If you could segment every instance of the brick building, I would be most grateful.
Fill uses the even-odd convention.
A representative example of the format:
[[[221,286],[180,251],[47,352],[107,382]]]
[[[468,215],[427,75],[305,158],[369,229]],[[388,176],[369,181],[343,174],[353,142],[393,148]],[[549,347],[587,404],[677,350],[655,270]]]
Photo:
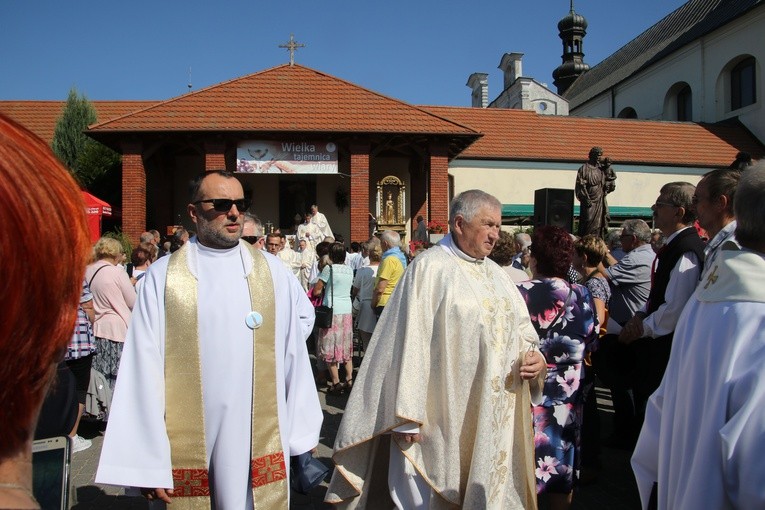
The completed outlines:
[[[531,216],[536,188],[573,188],[576,169],[585,160],[590,147],[598,145],[612,158],[619,177],[616,192],[608,197],[614,218],[650,215],[649,207],[662,184],[674,180],[696,181],[709,169],[728,165],[741,149],[758,159],[765,155],[765,147],[740,123],[712,124],[621,119],[595,119],[537,114],[533,111],[504,109],[415,106],[379,94],[330,75],[299,65],[282,65],[164,101],[92,101],[100,120],[87,133],[123,155],[122,190],[122,228],[134,241],[144,229],[181,225],[192,228],[186,211],[188,181],[201,171],[220,169],[237,170],[241,148],[248,143],[331,146],[337,157],[334,171],[321,173],[237,173],[262,222],[290,230],[297,215],[315,202],[328,218],[334,231],[350,241],[364,240],[370,236],[369,213],[376,215],[380,228],[393,228],[411,234],[412,219],[420,215],[430,221],[447,222],[449,197],[465,189],[480,188],[496,195],[503,204],[503,222],[515,223]],[[64,101],[0,101],[0,111],[24,124],[50,143],[55,123],[64,106]]]

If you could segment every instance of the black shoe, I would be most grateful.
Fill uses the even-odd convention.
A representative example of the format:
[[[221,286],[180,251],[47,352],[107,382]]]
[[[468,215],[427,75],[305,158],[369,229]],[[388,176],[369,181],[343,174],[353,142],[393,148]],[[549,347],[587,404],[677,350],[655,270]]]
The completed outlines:
[[[345,386],[343,382],[339,382],[335,384],[330,384],[327,391],[327,394],[332,395],[339,395],[343,394],[345,390]]]

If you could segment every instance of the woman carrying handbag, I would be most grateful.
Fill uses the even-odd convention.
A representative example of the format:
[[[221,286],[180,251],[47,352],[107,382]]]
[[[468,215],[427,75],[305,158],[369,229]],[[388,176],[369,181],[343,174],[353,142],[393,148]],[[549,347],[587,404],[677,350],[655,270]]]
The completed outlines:
[[[340,394],[352,387],[353,379],[352,348],[353,323],[350,293],[353,280],[353,269],[344,264],[346,254],[344,244],[335,242],[330,248],[329,254],[332,264],[327,266],[323,269],[313,290],[313,296],[324,295],[321,307],[317,307],[317,321],[321,321],[325,315],[331,317],[331,324],[328,319],[324,324],[319,323],[318,348],[318,356],[326,363],[330,373],[331,383],[328,390],[329,394]],[[341,384],[339,376],[339,368],[341,364],[345,367],[345,382]]]

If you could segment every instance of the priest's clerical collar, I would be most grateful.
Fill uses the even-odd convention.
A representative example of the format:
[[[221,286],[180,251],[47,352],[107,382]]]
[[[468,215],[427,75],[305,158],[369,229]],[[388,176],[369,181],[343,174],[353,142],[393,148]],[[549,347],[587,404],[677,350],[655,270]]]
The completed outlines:
[[[184,245],[183,249],[188,249],[188,266],[193,276],[198,277],[199,273],[198,269],[199,257],[202,256],[206,261],[218,260],[224,262],[229,261],[231,256],[237,255],[241,261],[242,269],[244,276],[248,275],[252,268],[252,260],[250,256],[246,254],[247,250],[243,241],[241,241],[232,248],[218,249],[205,246],[200,243],[196,236],[189,240],[188,247]]]
[[[225,254],[239,249],[239,243],[230,248],[222,248],[224,249],[210,247],[203,244],[199,239],[195,237],[198,248],[200,251],[210,253]]]
[[[479,259],[471,256],[463,252],[458,246],[455,239],[451,233],[443,240],[449,239],[449,246],[451,250],[455,255],[463,260],[474,263],[478,264],[482,264],[485,262],[484,258]]]

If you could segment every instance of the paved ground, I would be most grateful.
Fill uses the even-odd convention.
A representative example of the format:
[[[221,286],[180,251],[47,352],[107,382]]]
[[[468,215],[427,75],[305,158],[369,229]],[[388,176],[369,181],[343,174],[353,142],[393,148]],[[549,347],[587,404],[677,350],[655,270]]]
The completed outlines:
[[[72,462],[72,510],[109,510],[148,509],[147,503],[142,497],[126,495],[123,489],[95,484],[94,478],[103,438],[103,426],[95,423],[83,423],[80,434],[93,440],[93,446],[87,450],[74,454]],[[640,508],[637,492],[629,465],[629,454],[623,451],[604,448],[601,457],[603,468],[598,474],[598,479],[595,483],[579,488],[575,493],[572,508],[576,510],[591,509],[628,510]],[[328,465],[331,465],[331,450],[347,398],[343,396],[329,396],[323,390],[319,394],[324,412],[324,422],[317,456]],[[292,510],[332,508],[322,502],[326,484],[316,488],[310,496],[292,494]],[[608,391],[598,388],[597,392],[600,417],[605,437],[610,432],[611,410]]]

